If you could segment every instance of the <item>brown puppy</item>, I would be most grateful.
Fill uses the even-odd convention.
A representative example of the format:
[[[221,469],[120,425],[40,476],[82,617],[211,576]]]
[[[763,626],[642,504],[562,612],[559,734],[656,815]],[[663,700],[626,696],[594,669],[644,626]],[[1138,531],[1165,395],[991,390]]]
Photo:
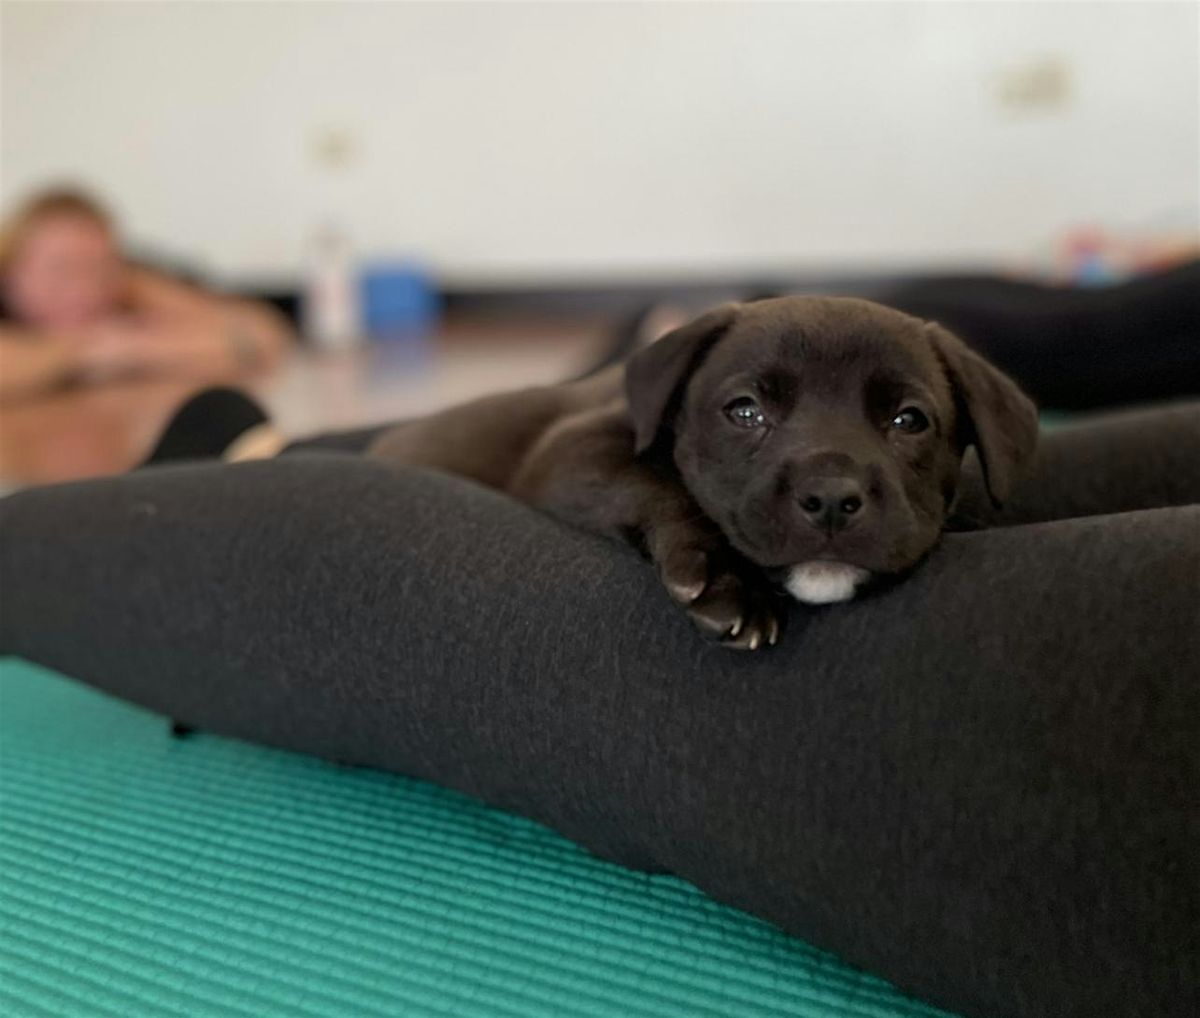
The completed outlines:
[[[390,429],[368,451],[390,465],[426,465],[473,478],[580,525],[634,541],[656,565],[667,590],[706,634],[732,647],[752,649],[778,639],[778,584],[807,604],[847,600],[873,576],[895,576],[915,565],[936,542],[953,503],[964,450],[976,446],[992,499],[1004,499],[1021,464],[1033,451],[1037,428],[1035,408],[1014,383],[938,326],[863,300],[791,297],[717,308],[639,352],[626,364],[575,383],[492,396]]]

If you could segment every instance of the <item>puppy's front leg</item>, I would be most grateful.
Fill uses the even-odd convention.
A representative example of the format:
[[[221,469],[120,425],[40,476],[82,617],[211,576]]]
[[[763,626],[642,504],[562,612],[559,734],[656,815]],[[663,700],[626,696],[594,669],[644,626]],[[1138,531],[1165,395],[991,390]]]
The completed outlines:
[[[654,499],[646,505],[639,528],[645,547],[671,597],[685,608],[702,633],[732,648],[750,650],[778,642],[781,600],[760,571],[730,546],[724,535],[693,506],[691,513],[679,513],[669,500]]]
[[[631,458],[632,436],[623,415],[606,408],[565,420],[550,431],[531,452],[507,489],[512,495],[589,529],[634,540],[655,564],[669,596],[684,608],[703,634],[735,649],[753,649],[777,642],[782,601],[759,570],[732,548],[722,532],[704,515],[679,480],[668,472]]]

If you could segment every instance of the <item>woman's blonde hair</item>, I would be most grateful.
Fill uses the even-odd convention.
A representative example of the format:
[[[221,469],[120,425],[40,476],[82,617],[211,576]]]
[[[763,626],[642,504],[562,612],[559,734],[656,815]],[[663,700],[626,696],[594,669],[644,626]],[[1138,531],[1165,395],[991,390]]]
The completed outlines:
[[[82,189],[69,186],[58,186],[41,190],[27,198],[4,222],[0,230],[0,271],[6,268],[23,239],[37,223],[50,218],[65,216],[87,219],[108,232],[114,232],[114,221],[102,203]]]

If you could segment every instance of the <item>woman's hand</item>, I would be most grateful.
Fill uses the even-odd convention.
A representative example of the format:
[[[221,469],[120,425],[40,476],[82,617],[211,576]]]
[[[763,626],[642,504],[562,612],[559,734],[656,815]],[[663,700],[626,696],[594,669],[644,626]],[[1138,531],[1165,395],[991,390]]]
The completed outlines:
[[[131,278],[129,313],[108,318],[67,338],[81,375],[92,381],[137,374],[188,378],[208,382],[234,380],[273,367],[291,341],[291,331],[282,317],[272,309],[256,303],[219,297],[138,269]]]
[[[65,339],[72,352],[78,376],[86,381],[101,381],[133,375],[151,369],[154,359],[152,347],[159,341],[146,327],[126,318],[118,318],[99,323]]]
[[[222,297],[186,285],[145,270],[131,270],[128,301],[134,317],[125,321],[121,336],[112,337],[109,349],[112,358],[135,357],[144,369],[160,373],[203,376],[207,380],[237,378],[273,367],[293,340],[292,330],[281,314],[263,303]]]

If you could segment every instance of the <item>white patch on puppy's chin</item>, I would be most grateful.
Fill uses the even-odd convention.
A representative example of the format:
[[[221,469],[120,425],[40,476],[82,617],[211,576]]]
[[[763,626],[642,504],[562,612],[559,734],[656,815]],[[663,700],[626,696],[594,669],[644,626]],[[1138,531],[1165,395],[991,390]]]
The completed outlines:
[[[818,560],[802,563],[791,568],[784,585],[788,592],[799,601],[806,604],[819,605],[848,601],[854,597],[858,587],[871,576],[866,569],[844,563]]]

